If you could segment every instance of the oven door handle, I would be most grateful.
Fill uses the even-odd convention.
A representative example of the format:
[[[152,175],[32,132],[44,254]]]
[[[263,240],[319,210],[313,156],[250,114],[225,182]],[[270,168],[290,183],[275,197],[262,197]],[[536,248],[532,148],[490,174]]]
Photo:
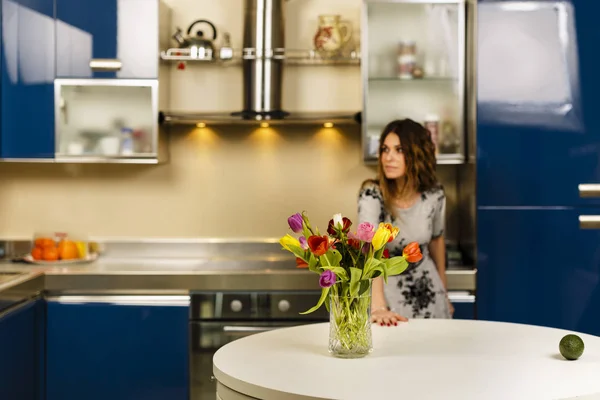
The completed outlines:
[[[264,332],[276,329],[281,328],[281,326],[256,327],[251,326],[225,326],[222,328],[224,333],[225,332],[246,333],[251,333]]]

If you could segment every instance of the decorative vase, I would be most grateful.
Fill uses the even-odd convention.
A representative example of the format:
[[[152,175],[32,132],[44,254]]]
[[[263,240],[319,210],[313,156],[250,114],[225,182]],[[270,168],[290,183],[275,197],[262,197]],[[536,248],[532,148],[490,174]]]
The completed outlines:
[[[370,279],[358,282],[359,288],[357,294],[351,295],[350,285],[346,282],[335,284],[330,288],[330,318],[329,351],[333,356],[340,358],[362,358],[369,354],[372,350],[371,311],[371,296],[372,282]]]
[[[342,21],[340,15],[320,15],[318,18],[318,28],[313,40],[315,48],[323,57],[333,57],[340,56],[342,49],[352,37],[352,31],[350,23],[347,21]]]

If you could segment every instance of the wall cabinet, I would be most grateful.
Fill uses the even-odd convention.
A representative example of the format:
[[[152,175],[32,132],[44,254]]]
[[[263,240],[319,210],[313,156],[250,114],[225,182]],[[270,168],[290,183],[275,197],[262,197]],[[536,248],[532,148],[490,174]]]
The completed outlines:
[[[0,159],[6,161],[91,162],[158,163],[166,158],[166,146],[159,146],[159,109],[168,107],[168,73],[160,76],[161,86],[159,91],[160,42],[168,42],[170,34],[170,11],[161,0],[88,0],[83,8],[78,0],[1,0],[2,25],[1,34]]]
[[[59,297],[47,299],[47,385],[46,400],[95,399],[127,400],[132,399],[163,400],[187,400],[189,393],[188,377],[189,373],[188,335],[189,296],[88,296],[84,298]]]
[[[408,118],[427,125],[437,149],[438,163],[449,164],[463,163],[465,158],[464,143],[465,134],[466,20],[466,6],[463,0],[434,1],[366,0],[363,7],[362,46],[363,103],[362,122],[363,157],[366,164],[375,164],[377,160],[380,134],[387,123],[397,119]]]

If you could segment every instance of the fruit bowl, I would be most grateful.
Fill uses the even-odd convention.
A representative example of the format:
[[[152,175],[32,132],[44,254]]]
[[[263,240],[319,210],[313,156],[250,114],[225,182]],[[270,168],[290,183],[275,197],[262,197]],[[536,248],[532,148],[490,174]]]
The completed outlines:
[[[98,257],[98,244],[94,242],[90,242],[79,237],[62,233],[54,233],[50,234],[38,234],[34,235],[32,251],[22,259],[26,262],[35,264],[52,265],[56,265],[82,263],[87,263],[95,261]]]
[[[34,259],[32,255],[28,254],[23,257],[23,261],[33,264],[46,265],[62,265],[69,264],[88,263],[92,262],[98,259],[99,255],[98,253],[90,253],[87,257],[83,258],[70,259],[64,260],[57,260],[53,261],[41,260]]]

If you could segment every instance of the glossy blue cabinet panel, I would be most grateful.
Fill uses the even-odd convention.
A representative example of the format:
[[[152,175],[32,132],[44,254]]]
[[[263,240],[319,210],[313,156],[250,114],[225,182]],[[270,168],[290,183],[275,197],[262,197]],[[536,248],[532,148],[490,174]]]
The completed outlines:
[[[188,306],[120,305],[98,303],[70,304],[57,303],[49,300],[47,307],[47,400],[87,399],[92,400],[127,400],[134,399],[157,400],[187,400],[189,391],[188,386]]]
[[[53,84],[55,72],[55,25],[53,15],[54,5],[53,0],[1,0],[2,13],[0,55],[1,88],[0,101],[0,158],[54,158],[54,89]]]
[[[158,0],[86,0],[84,8],[81,4],[81,0],[56,0],[57,31],[56,35],[57,67],[57,78],[157,78],[159,57],[158,40]],[[107,59],[120,61],[122,65],[119,71],[93,71],[89,63],[94,59]]]
[[[580,331],[600,336],[600,319],[597,314],[600,309],[600,230],[583,230],[579,228],[578,215],[583,214],[592,214],[594,210],[567,208],[563,209],[537,209],[525,210],[479,209],[477,213],[478,227],[478,247],[477,302],[479,319],[533,324]]]
[[[475,319],[476,315],[475,308],[475,303],[452,302],[454,309],[453,319]]]
[[[600,114],[598,110],[598,94],[600,90],[600,57],[597,47],[600,37],[597,18],[600,13],[600,3],[583,0],[574,0],[574,23],[569,26],[576,35],[576,46],[573,50],[574,68],[569,76],[575,106],[579,114],[579,127],[573,130],[567,129],[566,124],[553,123],[556,111],[549,106],[545,110],[547,121],[543,122],[542,111],[538,116],[538,125],[515,122],[508,117],[501,121],[485,117],[485,112],[493,116],[491,104],[482,100],[485,82],[498,82],[498,88],[502,87],[501,82],[511,82],[512,72],[498,67],[495,77],[489,70],[480,69],[490,58],[480,55],[478,61],[478,86],[477,161],[477,201],[479,205],[488,206],[498,205],[507,206],[558,206],[600,205],[600,199],[579,199],[578,188],[579,183],[600,183]],[[513,65],[531,72],[530,80],[534,80],[548,66],[540,65],[538,75],[534,73],[528,60],[524,57],[515,57],[505,65]],[[510,24],[497,24],[496,28],[498,41],[507,40],[515,30]],[[548,76],[546,82],[537,82],[540,92],[557,80],[557,76]],[[544,37],[536,38],[533,31],[527,43],[543,43]],[[479,47],[486,46],[493,48],[493,36],[489,35],[489,41],[479,42]],[[483,37],[486,29],[480,24],[478,35]],[[553,50],[546,49],[550,58]],[[520,50],[523,46],[511,47]],[[505,54],[497,50],[496,54]],[[519,115],[515,111],[514,119]]]
[[[2,343],[2,354],[0,358],[0,399],[31,400],[44,400],[44,305],[43,300],[37,300],[9,312],[0,319],[0,343]]]

